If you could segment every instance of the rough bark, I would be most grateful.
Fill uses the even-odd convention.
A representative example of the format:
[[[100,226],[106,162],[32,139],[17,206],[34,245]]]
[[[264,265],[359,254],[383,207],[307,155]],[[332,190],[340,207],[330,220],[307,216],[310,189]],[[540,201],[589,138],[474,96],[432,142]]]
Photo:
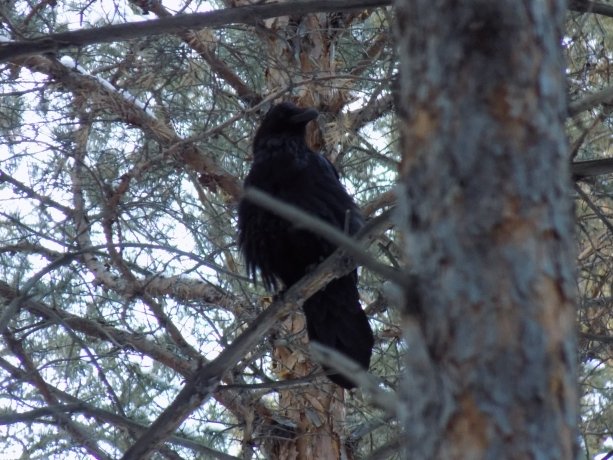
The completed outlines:
[[[405,248],[419,282],[419,292],[407,296],[405,329],[410,350],[400,412],[406,432],[405,446],[412,459],[493,459],[514,458],[575,459],[577,408],[574,318],[573,247],[568,152],[563,125],[566,109],[563,63],[560,42],[566,2],[413,0],[397,2],[397,38],[401,64],[398,107],[403,138],[399,208],[406,231]]]

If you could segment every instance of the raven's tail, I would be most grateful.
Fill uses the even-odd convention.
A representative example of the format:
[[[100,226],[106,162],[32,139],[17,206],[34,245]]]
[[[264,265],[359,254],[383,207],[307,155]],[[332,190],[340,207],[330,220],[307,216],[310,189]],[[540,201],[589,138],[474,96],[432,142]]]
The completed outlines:
[[[366,315],[360,305],[357,287],[357,273],[353,272],[345,276],[334,280],[322,290],[316,293],[304,303],[303,308],[305,313],[309,340],[319,342],[340,352],[359,363],[364,369],[368,369],[374,343],[373,333]],[[328,374],[329,379],[346,389],[350,389],[356,386],[352,382],[338,374]]]

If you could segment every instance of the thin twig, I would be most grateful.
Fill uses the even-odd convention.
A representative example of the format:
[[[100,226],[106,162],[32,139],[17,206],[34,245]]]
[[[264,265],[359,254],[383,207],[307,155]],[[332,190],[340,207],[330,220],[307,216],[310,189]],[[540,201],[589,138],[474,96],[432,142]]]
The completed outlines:
[[[613,225],[610,221],[602,212],[595,203],[592,202],[590,198],[579,186],[575,184],[575,189],[577,192],[590,208],[600,219],[607,228],[613,235]]]
[[[382,381],[378,378],[364,370],[358,363],[339,352],[318,342],[311,342],[309,346],[312,354],[316,361],[337,371],[351,381],[359,386],[361,390],[371,395],[373,403],[382,409],[388,414],[395,414],[399,403],[396,393],[392,391],[385,391],[380,388]]]

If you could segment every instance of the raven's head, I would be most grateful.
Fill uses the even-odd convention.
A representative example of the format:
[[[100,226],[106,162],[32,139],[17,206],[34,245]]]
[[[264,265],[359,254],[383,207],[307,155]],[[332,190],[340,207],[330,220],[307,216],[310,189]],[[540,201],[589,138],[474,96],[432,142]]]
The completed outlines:
[[[276,137],[299,137],[304,138],[306,131],[306,126],[308,122],[314,119],[318,116],[318,112],[312,108],[301,108],[289,102],[284,102],[274,106],[268,111],[256,133],[253,145],[257,145],[259,141],[265,138]]]

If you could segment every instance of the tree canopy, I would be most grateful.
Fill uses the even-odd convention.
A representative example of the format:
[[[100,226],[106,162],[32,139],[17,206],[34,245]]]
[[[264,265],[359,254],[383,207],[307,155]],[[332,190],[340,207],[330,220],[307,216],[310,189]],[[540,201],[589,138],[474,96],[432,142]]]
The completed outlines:
[[[385,1],[349,1],[251,2],[247,0],[173,1],[30,2],[18,0],[0,5],[0,71],[3,84],[0,112],[0,450],[10,458],[120,458],[138,443],[159,443],[155,458],[284,458],[284,443],[300,433],[319,437],[321,427],[330,427],[337,436],[330,449],[360,458],[399,458],[399,424],[390,414],[410,346],[402,341],[399,295],[391,278],[412,261],[403,250],[398,218],[391,218],[402,152],[396,109],[399,61],[394,41],[395,9]],[[337,167],[344,183],[370,222],[360,248],[368,247],[360,274],[360,296],[377,337],[369,376],[355,373],[364,390],[345,395],[328,382],[310,357],[298,306],[335,274],[351,271],[356,264],[337,254],[280,298],[249,280],[236,244],[236,207],[251,160],[251,141],[257,124],[271,104],[282,99],[317,108],[321,116],[308,132],[309,142]],[[611,321],[613,225],[610,221],[612,162],[609,158],[613,93],[610,87],[613,5],[572,0],[561,45],[566,56],[569,108],[566,124],[575,189],[563,191],[575,199],[581,411],[581,446],[587,458],[613,452]],[[163,21],[134,26],[138,21]]]

